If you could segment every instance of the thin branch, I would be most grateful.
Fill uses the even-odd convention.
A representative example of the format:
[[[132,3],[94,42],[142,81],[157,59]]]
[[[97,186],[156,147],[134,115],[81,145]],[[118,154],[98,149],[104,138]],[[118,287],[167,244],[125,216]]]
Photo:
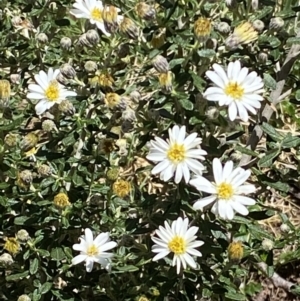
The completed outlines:
[[[261,117],[261,122],[268,122],[270,119],[274,111],[272,107],[279,103],[282,99],[282,95],[284,95],[283,90],[286,80],[293,66],[293,65],[300,53],[300,45],[293,44],[280,70],[277,74],[277,82],[275,90],[272,91],[270,97],[271,104],[266,104],[263,110]],[[263,131],[260,125],[258,123],[254,128],[254,129],[247,143],[247,148],[254,151],[259,142],[263,135]],[[243,155],[240,161],[239,166],[247,166],[251,159],[250,155],[243,154]],[[297,34],[297,37],[300,37],[300,29]]]

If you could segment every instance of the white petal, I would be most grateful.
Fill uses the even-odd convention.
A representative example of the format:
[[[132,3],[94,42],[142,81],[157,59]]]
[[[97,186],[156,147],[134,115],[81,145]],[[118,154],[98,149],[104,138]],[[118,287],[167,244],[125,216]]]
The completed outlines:
[[[224,166],[221,179],[221,182],[226,182],[227,179],[232,172],[233,170],[233,162],[231,161],[227,161]]]
[[[232,197],[233,201],[237,202],[243,205],[254,205],[256,203],[254,199],[253,199],[245,196],[235,195]]]
[[[181,181],[183,174],[182,165],[183,164],[179,163],[176,168],[175,177],[175,183],[177,184]]]
[[[222,79],[216,72],[212,71],[207,71],[206,74],[209,79],[216,85],[221,88],[224,88],[225,86],[225,85]]]
[[[93,235],[92,231],[88,228],[86,228],[85,231],[85,238],[86,242],[88,245],[92,245],[93,243]]]
[[[167,168],[170,164],[169,160],[165,159],[165,160],[161,162],[154,167],[151,172],[152,174],[156,174],[160,173]]]
[[[45,95],[40,93],[32,92],[27,94],[27,98],[32,99],[45,99]]]
[[[111,242],[107,242],[106,244],[102,245],[100,250],[102,251],[100,252],[104,252],[111,249],[115,248],[117,245],[117,243],[113,241],[109,241]]]
[[[228,112],[229,118],[232,122],[233,121],[236,119],[237,115],[237,107],[235,103],[236,102],[232,102],[232,104],[231,102],[228,108]]]
[[[72,259],[72,264],[75,265],[80,263],[86,260],[88,257],[89,256],[85,255],[79,254],[81,255],[78,255]]]
[[[235,188],[239,186],[245,182],[250,176],[251,175],[251,171],[249,170],[245,170],[244,172],[240,173],[238,177],[234,178],[231,183],[232,183],[232,184]]]
[[[87,272],[91,272],[93,268],[94,262],[92,259],[88,258],[87,257],[86,264],[86,270]]]
[[[109,233],[107,232],[105,233],[101,233],[95,238],[94,243],[94,244],[98,246],[102,245],[108,241],[109,239]]]
[[[197,189],[197,190],[202,191],[209,193],[216,193],[216,189],[214,185],[206,179],[205,178],[201,176],[198,176],[188,182],[193,186]]]
[[[224,86],[227,85],[228,81],[228,79],[227,75],[222,67],[218,64],[213,64],[213,68],[220,78],[221,78],[224,85]]]
[[[250,184],[245,184],[247,185],[242,185],[236,188],[236,194],[247,194],[254,193],[256,191],[256,187],[254,185]]]
[[[187,253],[185,253],[184,256],[184,258],[187,264],[191,267],[195,269],[197,266],[197,265],[194,259]]]
[[[154,256],[152,260],[155,261],[156,261],[165,257],[171,252],[169,251],[163,251],[165,252],[161,252]]]
[[[195,210],[199,210],[205,207],[215,201],[217,197],[215,196],[217,195],[212,195],[198,200],[194,203],[193,207]]]
[[[36,106],[35,105],[36,114],[39,115],[43,114],[45,111],[52,107],[55,103],[56,102],[49,102],[49,101],[45,99],[41,99],[43,100],[40,100]]]
[[[213,163],[213,172],[216,185],[219,185],[222,181],[222,176],[223,172],[222,165],[219,159],[218,158],[214,158]]]
[[[248,120],[248,116],[249,118],[247,111],[243,105],[242,102],[237,102],[237,104],[236,102],[240,118],[245,122],[249,121]]]

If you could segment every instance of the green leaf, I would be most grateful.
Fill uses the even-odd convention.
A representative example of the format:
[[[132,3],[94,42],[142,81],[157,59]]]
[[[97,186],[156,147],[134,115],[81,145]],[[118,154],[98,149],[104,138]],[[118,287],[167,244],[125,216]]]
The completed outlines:
[[[31,275],[37,274],[35,273],[38,271],[39,265],[39,260],[36,258],[34,258],[34,259],[30,261],[30,264],[29,271]]]
[[[264,238],[269,238],[267,239],[273,240],[272,234],[271,236],[267,231],[266,231],[259,227],[259,226],[248,223],[247,228],[248,226],[249,232],[249,233],[253,235],[254,238],[261,240]]]
[[[258,162],[258,165],[261,167],[271,167],[273,162],[273,159],[277,157],[280,153],[280,149],[275,149],[266,153],[265,157],[264,155]]]
[[[299,102],[300,98],[300,90],[297,90],[295,94],[296,101],[297,99]]]
[[[51,288],[52,287],[52,283],[48,282],[44,283],[43,284],[39,290],[40,292],[40,294],[44,294],[48,292]]]
[[[17,225],[24,225],[27,220],[31,218],[30,217],[24,216],[19,216],[21,217],[16,217],[14,220],[14,224]]]
[[[29,275],[29,271],[25,271],[21,273],[20,273],[7,276],[6,277],[6,281],[18,281],[28,276]]]
[[[41,298],[41,294],[37,291],[39,290],[35,289],[32,296],[32,301],[39,301]]]
[[[230,300],[246,301],[247,301],[247,299],[245,295],[235,292],[236,293],[228,292],[226,294],[225,292],[225,297],[229,299]]]
[[[245,147],[239,146],[241,145],[236,145],[235,148],[235,150],[241,152],[243,154],[249,155],[250,156],[257,157],[258,155],[257,153]]]
[[[300,143],[300,138],[295,136],[293,136],[289,133],[282,141],[281,143],[283,148],[288,148],[297,147]]]
[[[278,133],[275,128],[270,125],[270,124],[263,122],[263,124],[261,126],[264,132],[268,135],[275,141],[281,141],[283,138],[283,136]]]
[[[183,108],[190,111],[193,110],[194,106],[193,103],[186,98],[180,99],[182,98],[178,99],[178,101]]]
[[[207,58],[211,58],[215,56],[216,54],[216,52],[212,49],[202,49],[198,51],[198,55],[201,57]]]
[[[201,124],[203,121],[194,116],[189,120],[189,123],[190,125]]]
[[[60,261],[66,257],[62,249],[62,248],[57,247],[57,248],[52,249],[51,252],[51,258],[54,260]]]
[[[271,89],[274,90],[276,89],[276,80],[270,75],[266,73],[263,74],[264,78],[263,80],[266,87]]]
[[[277,182],[270,181],[264,180],[261,181],[264,185],[269,186],[275,189],[286,193],[287,192],[289,191],[289,185],[285,183],[279,181]]]
[[[177,58],[179,59],[174,59],[169,62],[169,66],[171,70],[174,66],[179,65],[186,59],[183,58]]]
[[[117,270],[124,272],[134,272],[139,270],[139,268],[135,266],[131,265],[127,265],[122,267],[117,267]]]
[[[286,45],[288,46],[292,46],[293,44],[300,45],[300,38],[298,37],[291,37],[290,39],[289,37],[286,41]]]
[[[3,182],[1,183],[0,184],[0,189],[5,189],[9,187],[11,185],[9,183]]]
[[[37,252],[41,255],[39,256],[45,257],[49,257],[50,256],[50,252],[46,250],[40,249],[37,250]]]
[[[192,71],[189,72],[193,80],[193,83],[197,89],[201,92],[202,92],[206,83],[202,78]]]

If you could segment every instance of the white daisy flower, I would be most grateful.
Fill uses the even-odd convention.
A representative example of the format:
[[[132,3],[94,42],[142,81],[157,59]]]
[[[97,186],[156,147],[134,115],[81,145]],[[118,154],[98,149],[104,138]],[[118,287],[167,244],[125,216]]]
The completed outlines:
[[[78,255],[72,259],[72,264],[75,265],[80,263],[84,261],[86,262],[86,272],[92,272],[94,262],[97,262],[103,266],[104,268],[109,269],[110,267],[110,259],[114,254],[110,253],[105,252],[117,246],[117,243],[113,241],[110,241],[109,234],[108,232],[99,234],[94,240],[93,235],[91,229],[87,228],[84,236],[80,237],[80,244],[73,244],[73,250],[80,251],[80,255]]]
[[[34,76],[37,84],[31,84],[28,86],[29,92],[26,96],[31,99],[36,99],[40,100],[36,106],[35,105],[36,114],[40,115],[52,107],[55,103],[59,103],[65,99],[70,96],[75,96],[78,94],[75,92],[66,90],[64,86],[59,83],[56,79],[60,72],[58,69],[54,70],[50,67],[47,74],[41,70],[38,74]]]
[[[244,121],[248,121],[248,111],[255,115],[257,114],[257,110],[261,107],[260,101],[264,100],[260,94],[264,93],[262,79],[254,71],[249,74],[249,69],[245,67],[241,68],[240,61],[230,62],[227,69],[227,74],[219,64],[214,64],[213,67],[214,71],[207,71],[206,74],[213,83],[217,86],[208,88],[204,93],[204,97],[209,100],[219,102],[220,107],[224,105],[228,106],[228,111],[229,119],[232,121],[236,119],[237,115]]]
[[[183,176],[187,184],[190,178],[190,170],[200,176],[205,167],[196,159],[204,160],[203,156],[208,153],[200,148],[200,146],[202,139],[197,137],[197,133],[192,133],[186,137],[186,126],[179,127],[176,125],[171,129],[169,129],[169,138],[167,141],[155,136],[155,140],[151,141],[150,153],[147,155],[147,159],[159,163],[152,169],[152,174],[160,174],[160,180],[167,181],[175,174],[175,183],[179,183]]]
[[[199,228],[194,226],[190,228],[188,228],[189,221],[187,217],[183,220],[180,216],[178,219],[172,222],[171,227],[166,220],[165,223],[165,227],[159,226],[159,230],[155,230],[159,238],[151,237],[155,244],[152,248],[153,253],[159,253],[153,257],[153,261],[156,261],[165,257],[170,253],[174,253],[172,266],[177,266],[177,274],[179,274],[181,266],[181,264],[185,270],[187,265],[195,269],[197,265],[195,261],[192,256],[197,256],[199,257],[203,255],[197,250],[195,248],[202,246],[205,242],[195,239],[197,238],[195,235]]]
[[[82,18],[89,19],[90,23],[92,24],[96,24],[96,25],[106,36],[110,36],[110,34],[106,29],[104,24],[103,15],[103,9],[104,9],[102,1],[94,0],[76,0],[76,1],[73,5],[74,9],[71,9],[70,12],[72,14],[77,18]]]
[[[255,192],[256,189],[254,185],[250,184],[241,185],[249,178],[251,173],[250,170],[245,170],[239,167],[233,170],[233,161],[227,161],[223,169],[219,159],[215,158],[213,162],[214,183],[210,182],[202,176],[197,176],[189,182],[198,190],[211,194],[210,196],[200,199],[193,205],[194,209],[199,210],[208,205],[214,202],[211,211],[223,219],[233,220],[236,211],[237,212],[242,215],[246,215],[249,213],[246,205],[255,205],[255,200],[240,194],[249,194]]]

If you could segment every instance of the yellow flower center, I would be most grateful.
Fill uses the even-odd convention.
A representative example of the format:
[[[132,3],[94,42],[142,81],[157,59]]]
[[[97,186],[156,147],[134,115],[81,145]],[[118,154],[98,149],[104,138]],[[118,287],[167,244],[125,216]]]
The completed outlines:
[[[52,101],[56,101],[59,97],[60,92],[59,87],[59,85],[57,81],[56,80],[52,80],[49,85],[45,92],[45,94],[48,100]]]
[[[92,19],[98,21],[102,21],[102,10],[96,7],[92,9],[91,14]]]
[[[90,256],[94,256],[98,254],[99,252],[98,248],[93,244],[92,245],[88,247],[87,251],[87,255]]]
[[[176,144],[173,144],[167,153],[167,156],[169,160],[176,164],[183,161],[185,158],[186,152],[185,148],[183,144],[179,144],[175,143]]]
[[[10,237],[6,238],[6,241],[4,245],[4,249],[8,251],[10,253],[14,255],[18,253],[20,249],[20,245],[17,240],[17,239],[13,237]]]
[[[234,192],[234,190],[231,184],[225,183],[221,183],[221,184],[217,186],[217,193],[219,198],[222,199],[228,200],[233,196]]]
[[[243,97],[244,93],[244,88],[236,82],[229,82],[225,88],[225,94],[235,99],[239,100]]]
[[[168,247],[170,251],[171,251],[177,255],[184,254],[186,251],[186,244],[185,240],[181,237],[180,236],[176,236],[168,243]]]

